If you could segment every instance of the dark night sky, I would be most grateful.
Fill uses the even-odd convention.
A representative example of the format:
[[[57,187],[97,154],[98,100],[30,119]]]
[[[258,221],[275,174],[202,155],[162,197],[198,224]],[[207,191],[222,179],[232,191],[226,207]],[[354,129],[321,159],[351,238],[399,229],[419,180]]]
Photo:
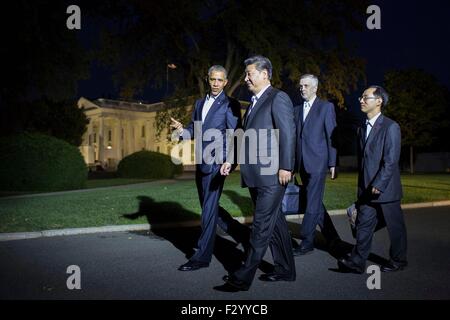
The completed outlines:
[[[449,1],[441,0],[430,0],[419,4],[412,1],[376,1],[372,3],[380,5],[382,18],[381,30],[368,31],[350,36],[359,46],[357,53],[367,59],[367,74],[368,82],[381,82],[385,71],[391,69],[416,67],[421,68],[435,75],[440,82],[450,87],[449,61],[450,53],[450,26],[449,22],[450,14],[450,6]]]
[[[425,2],[398,0],[393,1],[382,0],[371,2],[381,8],[381,30],[367,30],[363,32],[349,35],[349,39],[357,46],[356,54],[366,59],[366,73],[368,85],[373,84],[382,84],[385,71],[394,69],[415,68],[420,68],[432,74],[443,84],[450,88],[450,64],[449,60],[450,54],[450,43],[449,39],[450,33],[450,2],[445,0],[430,0]],[[361,92],[356,92],[350,97],[349,103],[351,108],[359,109],[359,104],[354,100]]]
[[[357,55],[366,59],[367,63],[366,72],[368,84],[380,84],[383,80],[384,73],[389,70],[415,67],[420,68],[436,76],[441,83],[450,87],[449,61],[450,55],[450,2],[446,0],[430,0],[423,2],[400,0],[380,0],[371,2],[380,6],[381,10],[381,30],[366,30],[362,32],[348,35],[349,43],[357,47],[356,51]],[[79,96],[83,96],[93,98],[109,96],[115,98],[119,94],[113,85],[110,72],[95,63],[92,67],[90,79],[79,82]],[[159,100],[164,90],[157,92],[147,88],[139,99],[152,102]],[[92,43],[96,41],[95,28],[85,28],[80,35],[86,43]],[[355,99],[361,92],[356,92],[350,96],[348,101],[351,107],[358,108]]]

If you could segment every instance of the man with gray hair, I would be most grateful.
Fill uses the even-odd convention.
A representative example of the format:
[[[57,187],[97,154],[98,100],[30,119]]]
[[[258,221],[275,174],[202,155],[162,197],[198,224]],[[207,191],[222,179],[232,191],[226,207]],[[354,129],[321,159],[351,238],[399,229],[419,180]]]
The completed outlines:
[[[225,68],[219,65],[213,65],[208,72],[208,80],[210,87],[210,92],[203,98],[196,101],[192,115],[192,120],[184,130],[180,122],[172,118],[171,127],[177,130],[182,138],[196,139],[196,147],[196,154],[202,158],[202,162],[196,165],[196,183],[200,204],[202,209],[201,220],[202,232],[198,241],[198,249],[188,262],[180,266],[177,270],[184,271],[191,271],[208,267],[211,261],[215,242],[217,224],[246,248],[248,241],[250,230],[233,218],[226,210],[219,206],[219,201],[223,188],[225,177],[221,175],[219,171],[222,163],[216,160],[221,158],[213,151],[208,152],[208,146],[216,141],[202,141],[205,132],[210,129],[218,130],[222,133],[223,149],[223,158],[226,162],[226,129],[236,130],[240,125],[240,105],[238,101],[229,97],[225,94],[224,89],[227,84],[227,72]],[[201,133],[194,129],[194,122],[201,125]],[[211,163],[204,159],[215,160]]]
[[[337,243],[339,236],[323,203],[326,176],[329,169],[333,181],[336,177],[337,152],[334,138],[336,134],[336,117],[333,103],[317,98],[318,79],[315,75],[305,74],[300,79],[300,90],[304,105],[295,106],[295,121],[297,128],[296,157],[296,169],[299,173],[303,185],[302,192],[306,197],[301,202],[304,213],[300,235],[302,242],[293,252],[294,256],[306,255],[313,251],[316,226],[319,225],[329,247]]]

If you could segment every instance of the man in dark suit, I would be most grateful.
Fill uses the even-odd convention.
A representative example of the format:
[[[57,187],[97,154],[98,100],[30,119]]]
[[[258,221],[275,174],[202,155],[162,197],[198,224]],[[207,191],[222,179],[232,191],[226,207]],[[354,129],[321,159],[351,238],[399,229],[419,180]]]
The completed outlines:
[[[249,89],[253,93],[252,102],[244,116],[244,136],[257,137],[245,143],[245,137],[241,151],[240,166],[242,186],[248,187],[255,208],[248,256],[243,266],[234,273],[224,277],[226,284],[237,290],[248,290],[254,278],[256,271],[266,252],[269,245],[273,256],[274,268],[273,272],[260,275],[260,281],[294,281],[296,277],[291,241],[286,220],[280,209],[282,200],[287,184],[291,178],[291,173],[294,168],[295,127],[292,102],[287,94],[271,86],[272,68],[270,60],[261,56],[255,56],[245,60],[245,81]],[[230,163],[226,163],[222,166],[221,173],[227,175],[231,167]]]
[[[359,99],[362,111],[368,116],[364,125],[358,129],[358,199],[357,204],[358,212],[356,222],[356,244],[349,258],[337,260],[339,267],[346,271],[357,273],[364,273],[366,261],[370,253],[372,240],[375,228],[381,223],[387,227],[391,243],[390,250],[390,260],[388,264],[381,267],[381,271],[388,272],[403,270],[407,264],[407,234],[400,202],[402,195],[402,190],[400,178],[399,162],[401,146],[401,132],[398,124],[381,113],[388,101],[388,94],[384,89],[378,86],[372,86],[364,91],[363,96]]]
[[[192,120],[184,130],[180,122],[172,118],[171,127],[175,128],[183,139],[196,139],[196,159],[201,159],[201,163],[196,165],[196,184],[199,198],[202,209],[201,220],[202,232],[198,242],[198,249],[188,262],[179,267],[179,271],[191,271],[210,266],[216,234],[216,228],[217,224],[237,241],[247,246],[250,231],[247,227],[234,220],[226,210],[219,206],[219,201],[222,191],[225,177],[220,174],[220,168],[227,155],[226,129],[234,130],[241,126],[240,113],[240,105],[238,101],[227,96],[223,90],[227,83],[227,70],[221,66],[215,65],[208,70],[208,80],[210,87],[210,93],[204,98],[196,101],[192,115]],[[215,154],[215,148],[208,148],[210,144],[218,141],[205,141],[202,134],[210,129],[219,130],[223,143],[223,154]],[[213,150],[208,152],[204,150]]]
[[[318,78],[310,74],[304,74],[300,80],[300,87],[301,95],[304,101],[302,105],[295,107],[295,122],[297,126],[296,159],[296,169],[300,175],[303,186],[303,190],[306,194],[306,202],[300,235],[302,242],[293,252],[294,256],[304,255],[312,252],[314,248],[314,240],[316,225],[320,226],[328,245],[335,244],[339,237],[330,217],[323,204],[325,181],[328,170],[331,174],[331,179],[336,179],[336,170],[337,152],[334,139],[336,127],[336,117],[333,103],[317,98]]]

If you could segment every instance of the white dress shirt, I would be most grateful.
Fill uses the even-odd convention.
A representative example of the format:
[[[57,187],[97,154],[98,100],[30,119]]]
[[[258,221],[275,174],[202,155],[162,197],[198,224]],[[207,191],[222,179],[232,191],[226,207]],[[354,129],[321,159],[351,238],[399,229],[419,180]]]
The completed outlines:
[[[381,114],[381,112],[380,112],[371,119],[366,119],[366,141],[370,133],[373,126],[378,118]]]
[[[202,110],[202,122],[203,124],[205,120],[208,113],[216,99],[224,91],[222,91],[216,96],[214,96],[210,94],[207,94]]]
[[[309,101],[304,101],[303,110],[303,122],[304,122],[306,118],[309,113],[312,106],[317,96],[313,96]]]

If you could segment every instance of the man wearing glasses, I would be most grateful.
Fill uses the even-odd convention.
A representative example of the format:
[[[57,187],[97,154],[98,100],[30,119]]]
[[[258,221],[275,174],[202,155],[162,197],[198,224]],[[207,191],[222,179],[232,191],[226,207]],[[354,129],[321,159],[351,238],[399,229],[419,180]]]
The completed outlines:
[[[359,98],[361,109],[367,116],[365,124],[358,129],[358,192],[356,228],[356,244],[350,257],[338,260],[338,266],[346,272],[363,273],[365,269],[365,264],[370,252],[373,235],[377,226],[386,226],[389,234],[391,244],[390,249],[390,260],[388,264],[381,267],[381,271],[390,272],[402,270],[407,266],[407,237],[403,214],[400,204],[402,196],[402,188],[400,178],[399,162],[401,146],[401,134],[399,124],[382,114],[389,98],[387,93],[382,87],[372,86],[365,90],[363,96]]]

